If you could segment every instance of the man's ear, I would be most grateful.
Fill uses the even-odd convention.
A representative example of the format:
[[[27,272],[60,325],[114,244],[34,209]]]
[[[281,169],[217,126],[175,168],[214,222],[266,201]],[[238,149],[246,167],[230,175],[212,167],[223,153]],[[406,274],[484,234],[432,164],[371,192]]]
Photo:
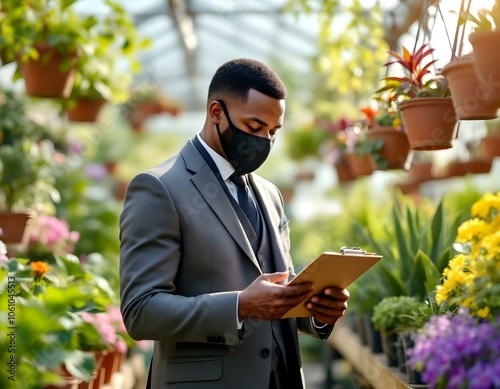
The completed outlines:
[[[209,113],[213,123],[216,124],[220,124],[220,120],[223,114],[223,112],[220,103],[216,101],[212,101],[209,106]]]

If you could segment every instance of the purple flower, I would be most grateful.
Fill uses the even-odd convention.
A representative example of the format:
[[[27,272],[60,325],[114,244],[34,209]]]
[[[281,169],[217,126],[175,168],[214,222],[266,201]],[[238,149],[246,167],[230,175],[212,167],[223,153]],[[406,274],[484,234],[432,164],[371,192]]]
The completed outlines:
[[[86,166],[85,171],[86,176],[91,179],[98,181],[103,180],[108,177],[108,172],[106,168],[103,164],[90,164]]]
[[[500,388],[500,317],[492,322],[481,320],[470,316],[466,310],[461,310],[455,315],[450,314],[432,317],[419,333],[414,336],[415,345],[409,352],[410,357],[409,361],[410,365],[418,369],[421,367],[422,377],[428,384],[430,389],[441,387],[445,383],[447,389],[459,388],[480,389]]]

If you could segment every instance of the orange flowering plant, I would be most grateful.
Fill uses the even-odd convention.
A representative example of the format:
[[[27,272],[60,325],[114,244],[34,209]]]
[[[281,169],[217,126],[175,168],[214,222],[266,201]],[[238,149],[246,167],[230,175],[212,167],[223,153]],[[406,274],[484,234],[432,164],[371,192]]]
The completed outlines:
[[[93,350],[104,349],[108,347],[96,326],[86,321],[84,316],[88,313],[105,312],[109,306],[116,303],[116,298],[106,279],[92,273],[84,266],[76,256],[68,255],[64,257],[57,256],[50,265],[43,261],[26,258],[4,258],[0,263],[0,297],[6,301],[0,307],[0,314],[10,321],[0,321],[0,333],[7,333],[8,327],[16,327],[16,333],[22,334],[22,341],[16,342],[16,369],[18,376],[22,378],[23,388],[35,388],[61,384],[61,379],[57,372],[63,365],[71,375],[89,382],[96,364]],[[0,336],[0,357],[8,361],[8,338]],[[0,374],[0,387],[11,387],[7,384],[8,376],[3,370]],[[9,309],[15,313],[8,314]],[[8,301],[12,302],[10,309]]]

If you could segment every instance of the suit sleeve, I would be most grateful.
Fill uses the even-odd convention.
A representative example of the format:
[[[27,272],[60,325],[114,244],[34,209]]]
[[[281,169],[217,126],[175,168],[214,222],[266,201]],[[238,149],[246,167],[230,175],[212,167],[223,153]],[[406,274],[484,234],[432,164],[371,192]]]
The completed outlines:
[[[175,205],[168,190],[158,177],[150,173],[141,173],[133,179],[128,188],[120,221],[120,287],[121,309],[125,325],[130,336],[137,340],[141,339],[184,342],[204,342],[234,345],[240,343],[237,328],[235,312],[238,292],[220,292],[191,297],[176,295],[175,280],[181,257],[181,247],[182,239],[179,218]]]
[[[310,318],[297,318],[297,328],[302,332],[323,340],[326,340],[332,332],[334,326],[330,325],[320,328],[315,327],[312,323]],[[290,254],[290,249],[291,245],[290,240],[288,225],[288,221],[283,211],[284,207],[284,202],[280,192],[277,187],[280,199],[281,210],[282,216],[282,222],[280,227],[286,225],[286,234],[281,234],[281,236],[286,235],[281,239],[285,239],[284,246],[287,250],[289,267],[288,271],[292,275],[291,280],[295,275],[293,261]]]

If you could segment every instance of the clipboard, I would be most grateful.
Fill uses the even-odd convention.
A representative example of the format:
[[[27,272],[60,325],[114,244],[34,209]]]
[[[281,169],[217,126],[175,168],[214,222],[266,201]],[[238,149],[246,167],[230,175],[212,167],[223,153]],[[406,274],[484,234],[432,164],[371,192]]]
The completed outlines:
[[[313,294],[319,294],[328,286],[338,287],[344,289],[348,286],[380,260],[382,256],[375,253],[369,253],[357,247],[350,248],[342,247],[339,252],[324,252],[299,272],[295,278],[290,281],[287,285],[291,285],[303,282],[313,282]],[[282,318],[301,317],[308,317],[312,316],[311,312],[306,307],[307,299],[287,312]]]

